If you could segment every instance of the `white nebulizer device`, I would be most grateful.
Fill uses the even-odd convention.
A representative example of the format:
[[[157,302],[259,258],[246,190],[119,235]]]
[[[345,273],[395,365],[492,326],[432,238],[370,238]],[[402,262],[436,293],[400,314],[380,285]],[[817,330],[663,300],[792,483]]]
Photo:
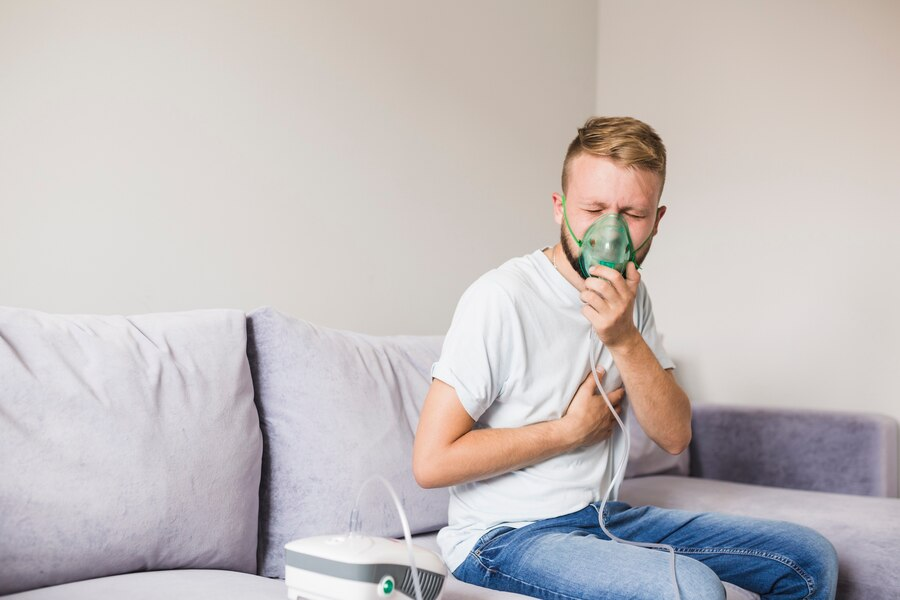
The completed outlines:
[[[383,477],[376,475],[367,480],[361,487],[351,514],[349,533],[311,537],[295,540],[285,545],[285,579],[289,600],[378,600],[387,598],[423,600],[439,600],[448,571],[441,558],[435,553],[412,544],[409,525],[401,504],[389,482]],[[399,514],[406,542],[389,538],[366,536],[359,533],[358,505],[360,497],[367,484],[378,479],[388,488]]]

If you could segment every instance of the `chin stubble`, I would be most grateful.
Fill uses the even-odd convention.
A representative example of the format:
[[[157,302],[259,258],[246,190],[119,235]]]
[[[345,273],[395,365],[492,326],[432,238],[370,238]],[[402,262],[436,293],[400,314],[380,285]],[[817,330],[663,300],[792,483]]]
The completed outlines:
[[[561,226],[560,233],[560,241],[567,260],[577,274],[583,279],[585,278],[581,271],[579,260],[572,252],[567,242],[566,234],[564,226]]]

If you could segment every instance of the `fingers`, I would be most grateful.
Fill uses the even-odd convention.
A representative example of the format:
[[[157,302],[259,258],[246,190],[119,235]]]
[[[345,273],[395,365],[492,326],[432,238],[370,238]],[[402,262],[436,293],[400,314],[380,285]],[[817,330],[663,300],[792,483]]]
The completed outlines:
[[[589,370],[584,380],[581,385],[583,386],[589,382],[594,382],[593,371]],[[605,370],[601,367],[597,367],[597,372],[598,378],[602,380],[605,374]],[[593,384],[596,385],[596,383]]]
[[[615,290],[617,294],[621,295],[627,291],[626,281],[622,274],[614,269],[603,265],[594,265],[588,272],[592,276],[585,280],[585,285],[599,292],[602,289],[606,289]]]
[[[625,393],[625,389],[621,387],[614,390],[606,393],[606,396],[609,400],[612,405],[617,408],[622,406]],[[600,390],[595,390],[593,395],[602,402],[603,398],[599,391]]]
[[[612,268],[602,265],[596,265],[590,268],[589,273],[592,277],[587,278],[585,282],[586,288],[591,289],[603,298],[611,298],[613,294],[623,298],[634,294],[637,289],[641,276],[633,262],[628,262],[626,267],[624,275]]]
[[[605,390],[608,398],[613,402],[617,402],[621,401],[625,394],[624,387],[619,387],[614,390],[608,391]]]
[[[625,277],[626,281],[630,284],[636,289],[638,283],[640,282],[641,276],[637,268],[633,262],[629,262],[626,267]]]
[[[584,303],[583,312],[587,316],[592,313],[609,316],[627,313],[630,318],[630,313],[627,309],[633,301],[637,291],[637,284],[632,285],[633,281],[626,281],[621,274],[611,268],[600,265],[591,269],[591,274],[599,274],[595,277],[589,277],[584,281],[584,286],[579,295],[580,300]]]
[[[614,276],[594,277],[590,277],[585,280],[585,287],[580,294],[580,299],[584,302],[598,307],[600,300],[609,303],[614,303],[625,297],[627,290],[621,288],[625,287],[624,281],[619,273],[607,267],[601,267],[615,274]],[[617,277],[618,281],[612,278]]]
[[[590,304],[584,304],[581,311],[582,315],[586,317],[594,329],[599,332],[605,324],[601,317],[600,313]]]
[[[611,268],[604,265],[594,265],[589,270],[589,274],[602,280],[613,281],[617,279],[622,279],[621,273]]]

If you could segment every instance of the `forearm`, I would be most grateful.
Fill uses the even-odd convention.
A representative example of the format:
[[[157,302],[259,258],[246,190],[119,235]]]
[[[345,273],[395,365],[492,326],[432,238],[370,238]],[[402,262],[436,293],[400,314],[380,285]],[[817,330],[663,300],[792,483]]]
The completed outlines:
[[[443,487],[481,480],[513,471],[538,463],[573,449],[576,445],[560,420],[558,419],[515,428],[473,429],[428,459],[429,466],[423,487]]]
[[[662,368],[655,356],[636,329],[633,334],[618,345],[609,347],[622,379],[635,417],[649,437],[667,452],[676,455],[686,448],[691,438],[691,411],[689,399],[670,373]]]

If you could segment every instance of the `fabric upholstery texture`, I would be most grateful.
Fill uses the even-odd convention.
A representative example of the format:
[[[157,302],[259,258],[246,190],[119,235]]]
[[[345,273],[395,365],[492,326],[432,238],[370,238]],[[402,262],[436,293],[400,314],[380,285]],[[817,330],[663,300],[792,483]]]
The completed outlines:
[[[677,476],[656,476],[629,480],[623,483],[620,499],[634,506],[649,505],[700,512],[714,512],[735,514],[759,518],[788,521],[813,528],[830,540],[839,553],[839,575],[837,598],[855,598],[869,600],[897,600],[900,587],[897,552],[900,535],[900,499],[774,488],[762,486]]]
[[[346,531],[353,506],[364,482],[372,475],[383,475],[392,485],[404,506],[412,532],[432,531],[446,524],[448,500],[447,489],[420,489],[412,473],[412,446],[420,410],[430,383],[430,368],[440,352],[441,336],[372,336],[320,327],[285,315],[271,307],[263,307],[248,314],[248,350],[265,444],[260,514],[259,575],[283,576],[284,544],[296,538]],[[362,493],[359,513],[364,533],[375,535],[403,535],[399,517],[386,489],[374,481]]]
[[[805,410],[716,405],[695,405],[693,409],[692,425],[694,436],[691,446],[690,474],[697,477],[787,488],[865,495],[897,497],[897,456],[898,442],[897,421],[885,415]]]
[[[138,570],[201,567],[255,572],[261,437],[246,354],[246,316],[239,310],[206,310],[133,316],[60,315],[3,306],[0,310],[0,576],[0,594]]]
[[[127,574],[65,584],[24,592],[7,596],[4,600],[221,600],[283,600],[288,596],[284,580],[271,579],[249,574],[231,571],[186,569],[178,570],[155,571]]]

